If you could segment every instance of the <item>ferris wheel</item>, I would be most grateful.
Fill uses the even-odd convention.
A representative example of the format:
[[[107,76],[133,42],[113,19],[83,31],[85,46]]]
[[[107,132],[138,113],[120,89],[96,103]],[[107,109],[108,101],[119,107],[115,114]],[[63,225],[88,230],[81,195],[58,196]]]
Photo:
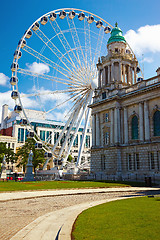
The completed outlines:
[[[77,134],[79,128],[83,123],[83,133],[78,154],[78,159],[76,165],[80,167],[83,149],[91,112],[88,106],[92,101],[94,90],[97,86],[97,71],[96,66],[99,56],[106,55],[107,51],[106,45],[107,41],[106,34],[111,32],[113,27],[106,21],[100,17],[94,14],[84,10],[69,8],[65,8],[52,11],[43,15],[39,18],[28,28],[19,42],[15,52],[13,62],[11,67],[12,75],[10,81],[13,90],[11,95],[15,102],[15,111],[18,113],[22,112],[29,130],[29,135],[36,139],[38,148],[44,148],[49,159],[52,156],[57,159],[63,159],[62,166],[66,165],[68,156]],[[43,141],[31,123],[26,110],[28,102],[32,102],[32,109],[44,111],[48,118],[59,116],[65,123],[62,130],[53,145],[48,143],[48,141]],[[62,144],[58,152],[56,150],[60,140]],[[68,140],[72,131],[72,139]]]

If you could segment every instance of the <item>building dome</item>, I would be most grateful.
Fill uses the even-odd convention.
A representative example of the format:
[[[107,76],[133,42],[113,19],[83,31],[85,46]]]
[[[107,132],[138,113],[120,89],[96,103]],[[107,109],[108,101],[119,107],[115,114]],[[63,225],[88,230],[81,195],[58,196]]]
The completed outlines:
[[[114,27],[111,32],[111,36],[108,41],[107,44],[109,44],[113,42],[121,42],[126,43],[126,41],[122,34],[123,33],[121,29],[119,28],[117,22],[115,25],[115,29]]]

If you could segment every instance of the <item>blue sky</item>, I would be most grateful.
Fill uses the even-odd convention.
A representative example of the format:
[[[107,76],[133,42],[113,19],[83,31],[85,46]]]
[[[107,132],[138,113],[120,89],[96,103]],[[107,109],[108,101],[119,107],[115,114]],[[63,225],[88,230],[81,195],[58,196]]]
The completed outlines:
[[[160,1],[156,0],[151,1],[147,0],[136,0],[132,1],[122,0],[103,0],[99,1],[93,0],[69,0],[71,1],[63,0],[56,1],[46,0],[45,1],[39,0],[29,0],[25,1],[10,0],[6,1],[1,1],[0,14],[1,14],[0,29],[1,62],[0,67],[0,90],[1,94],[0,105],[8,102],[9,106],[11,102],[5,93],[11,90],[9,83],[9,79],[11,75],[10,67],[13,60],[13,54],[17,46],[17,44],[27,28],[38,18],[44,14],[53,10],[61,8],[68,8],[72,7],[86,10],[95,14],[101,17],[113,26],[117,20],[119,27],[123,30],[123,34],[127,36],[130,41],[131,48],[134,50],[140,63],[144,69],[144,73],[145,79],[156,75],[156,70],[160,65],[160,16],[159,18]],[[27,90],[27,85],[24,81],[22,92],[26,88]],[[142,58],[144,62],[142,65]]]

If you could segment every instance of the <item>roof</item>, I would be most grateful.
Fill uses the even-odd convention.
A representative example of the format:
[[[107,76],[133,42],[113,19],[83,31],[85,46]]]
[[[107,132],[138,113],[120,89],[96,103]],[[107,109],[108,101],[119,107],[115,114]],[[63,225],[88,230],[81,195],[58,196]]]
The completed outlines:
[[[109,44],[113,42],[122,42],[126,43],[126,41],[122,34],[123,33],[121,29],[119,28],[117,22],[115,25],[115,29],[114,27],[111,32],[111,36],[108,41],[107,43]]]

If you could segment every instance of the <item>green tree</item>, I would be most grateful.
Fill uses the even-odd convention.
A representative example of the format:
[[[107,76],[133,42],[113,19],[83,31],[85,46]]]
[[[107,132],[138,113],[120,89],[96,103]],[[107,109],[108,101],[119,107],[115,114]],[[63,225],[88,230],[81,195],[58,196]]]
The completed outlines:
[[[35,143],[36,143],[34,139],[27,139],[24,145],[20,148],[18,150],[16,154],[18,162],[17,167],[23,166],[24,172],[28,161],[28,159],[30,150],[34,151],[33,152],[33,159],[32,164],[33,162],[34,172],[35,170],[36,169],[38,165],[43,164],[45,160],[44,157],[44,150],[42,149],[35,149]]]
[[[67,161],[72,162],[73,158],[69,153]]]
[[[9,148],[6,147],[7,143],[5,142],[0,142],[0,163],[2,163],[4,155],[5,155],[5,159],[7,163],[11,162],[14,163],[16,159],[15,153],[14,153],[13,149]]]

